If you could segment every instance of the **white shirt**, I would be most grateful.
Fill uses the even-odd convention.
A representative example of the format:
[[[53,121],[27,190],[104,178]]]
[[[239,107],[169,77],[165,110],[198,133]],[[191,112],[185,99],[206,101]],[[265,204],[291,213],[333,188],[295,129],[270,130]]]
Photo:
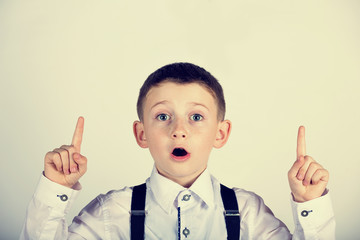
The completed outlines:
[[[20,239],[130,239],[130,215],[132,187],[126,187],[120,190],[111,191],[104,195],[100,195],[87,205],[73,221],[69,228],[66,224],[65,217],[79,191],[67,188],[50,181],[46,177],[42,176],[33,198],[29,205],[25,222]],[[220,183],[206,169],[198,178],[191,187],[187,189],[168,179],[158,174],[155,167],[150,177],[146,181],[147,188],[145,209],[147,213],[145,220],[145,239],[178,239],[178,231],[180,231],[180,237],[187,240],[198,239],[227,239],[227,235],[223,211],[224,209],[220,192]],[[292,236],[286,226],[272,214],[271,210],[265,205],[261,197],[253,193],[238,188],[234,188],[238,202],[241,219],[240,239],[324,239],[328,240],[335,239],[335,221],[329,194],[304,203],[297,203],[291,200],[296,230]],[[180,221],[178,221],[178,208],[180,208]],[[77,190],[81,186],[75,186]]]

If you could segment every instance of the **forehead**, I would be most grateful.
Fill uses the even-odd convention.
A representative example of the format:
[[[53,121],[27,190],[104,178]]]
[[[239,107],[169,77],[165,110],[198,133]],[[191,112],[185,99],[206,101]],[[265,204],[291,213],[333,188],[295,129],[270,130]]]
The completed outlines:
[[[164,82],[156,86],[151,88],[146,96],[145,101],[145,108],[150,107],[160,102],[166,101],[174,104],[189,103],[198,103],[203,104],[209,107],[216,107],[215,100],[212,93],[209,89],[202,85],[198,83],[190,83],[182,84],[171,82]]]

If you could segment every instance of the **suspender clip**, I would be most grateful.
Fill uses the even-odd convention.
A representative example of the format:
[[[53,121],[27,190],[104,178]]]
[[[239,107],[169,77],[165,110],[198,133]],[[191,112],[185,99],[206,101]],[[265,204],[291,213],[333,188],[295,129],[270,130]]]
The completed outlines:
[[[224,210],[224,214],[226,218],[227,217],[240,216],[240,214],[238,210]]]
[[[131,210],[130,213],[132,216],[143,216],[147,215],[147,211],[143,210]]]

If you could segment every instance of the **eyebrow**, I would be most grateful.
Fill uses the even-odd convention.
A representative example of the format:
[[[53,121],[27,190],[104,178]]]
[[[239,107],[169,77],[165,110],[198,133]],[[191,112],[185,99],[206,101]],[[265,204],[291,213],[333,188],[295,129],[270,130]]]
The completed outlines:
[[[205,105],[200,103],[194,102],[190,102],[192,103],[188,103],[194,106],[199,106],[203,107],[209,111],[210,111],[208,107]]]
[[[168,102],[167,100],[163,100],[163,101],[158,102],[151,107],[150,109],[152,109],[159,105],[164,104]]]
[[[194,102],[190,102],[189,105],[195,106],[199,106],[203,107],[209,111],[210,111],[208,107],[205,105],[201,103]],[[169,101],[168,100],[164,100],[159,102],[158,102],[151,107],[150,109],[152,109],[159,105],[169,103]]]

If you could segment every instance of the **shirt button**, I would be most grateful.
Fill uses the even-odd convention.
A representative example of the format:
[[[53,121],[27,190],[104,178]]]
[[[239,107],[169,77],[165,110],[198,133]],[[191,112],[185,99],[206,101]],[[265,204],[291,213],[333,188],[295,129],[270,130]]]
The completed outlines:
[[[57,197],[59,197],[61,201],[67,201],[68,200],[68,196],[64,194],[62,195],[57,195]]]
[[[312,210],[309,211],[305,210],[304,210],[301,212],[301,216],[306,217],[308,216],[311,211],[312,213]]]
[[[190,236],[190,230],[185,227],[185,230],[184,228],[182,232],[186,239],[189,234]]]
[[[191,196],[192,195],[187,194],[183,196],[182,201],[189,201]]]

